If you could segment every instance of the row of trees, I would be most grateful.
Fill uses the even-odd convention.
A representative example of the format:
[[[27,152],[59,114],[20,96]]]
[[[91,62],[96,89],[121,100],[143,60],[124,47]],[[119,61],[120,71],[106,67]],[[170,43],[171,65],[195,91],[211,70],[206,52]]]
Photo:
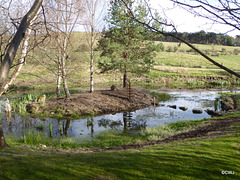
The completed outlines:
[[[104,12],[104,0],[53,0],[45,1],[44,5],[42,0],[36,0],[31,9],[24,17],[20,23],[17,14],[11,15],[12,2],[2,1],[0,8],[4,11],[1,11],[1,21],[7,25],[1,24],[1,57],[2,58],[0,70],[1,95],[13,81],[16,77],[26,59],[27,54],[28,38],[31,29],[34,29],[35,34],[33,42],[30,49],[38,48],[42,51],[41,56],[35,57],[44,66],[50,70],[57,78],[57,95],[60,96],[60,86],[62,81],[66,97],[71,96],[67,87],[66,70],[66,62],[71,60],[70,55],[72,50],[70,39],[72,33],[76,26],[80,25],[84,25],[87,32],[88,42],[90,49],[90,92],[93,92],[93,69],[94,55],[93,46],[96,42],[97,33],[100,29],[99,20]],[[233,38],[227,35],[212,33],[207,33],[203,31],[196,33],[179,33],[175,32],[165,33],[162,26],[172,26],[174,30],[175,28],[172,24],[168,24],[166,20],[160,18],[158,14],[151,11],[146,1],[136,0],[114,0],[110,2],[110,10],[106,18],[108,25],[107,31],[103,32],[102,38],[99,42],[98,50],[101,50],[101,60],[98,67],[104,72],[109,70],[116,69],[120,70],[124,74],[123,85],[126,88],[128,72],[140,74],[150,71],[153,64],[153,59],[155,52],[163,49],[161,44],[156,45],[150,40],[154,39],[157,40],[178,41],[182,38],[189,43],[218,44],[233,45]],[[13,60],[16,54],[21,41],[25,37],[26,39],[25,44],[22,49],[21,58],[16,64],[13,64]],[[197,6],[172,0],[175,3],[192,9],[199,8]],[[18,67],[10,80],[8,78],[8,74],[12,66]],[[206,7],[210,8],[215,7],[209,3],[205,3],[202,1],[197,1],[208,11]],[[17,29],[15,36],[10,44],[11,34],[15,32],[14,28]],[[9,44],[8,48],[2,48],[5,44]],[[9,19],[14,26],[9,26]],[[232,27],[238,27],[234,23]],[[227,4],[221,3],[228,8]],[[235,18],[238,14],[233,14]],[[231,10],[235,12],[236,8]],[[48,47],[46,44],[52,44]],[[159,34],[164,35],[159,37]],[[219,9],[214,10],[219,11]]]
[[[40,0],[35,0],[30,11],[25,15],[23,19],[21,17],[24,12],[24,7],[28,5],[26,1],[16,0],[12,0],[11,2],[5,1],[0,2],[1,15],[0,19],[1,23],[0,28],[0,50],[1,54],[0,87],[0,95],[7,89],[17,76],[26,60],[37,60],[43,67],[51,71],[52,75],[56,77],[56,91],[58,98],[60,95],[60,88],[62,83],[67,98],[70,94],[67,85],[67,70],[66,62],[71,62],[70,54],[73,49],[71,39],[72,32],[80,25],[85,27],[86,31],[87,41],[91,50],[91,64],[93,64],[93,44],[96,43],[96,32],[100,31],[98,28],[100,27],[102,12],[104,8],[104,0],[50,0],[46,1]],[[17,67],[14,74],[8,77],[11,68]],[[26,38],[24,49],[20,43],[23,38]],[[92,82],[91,91],[93,91],[93,75],[91,75]],[[22,54],[22,58],[20,58],[19,54]],[[16,56],[15,64],[13,61]],[[93,68],[91,68],[91,72],[93,72]],[[11,36],[15,34],[14,38]],[[11,46],[12,43],[15,46]]]
[[[237,40],[237,36],[236,38],[236,42],[234,38],[228,35],[224,34],[211,32],[207,33],[203,30],[198,32],[193,33],[185,32],[172,32],[172,34],[186,40],[190,43],[201,44],[210,44],[223,45],[232,46],[236,45]],[[164,37],[160,37],[155,39],[154,40],[170,42],[178,42],[178,40],[176,38],[168,36]]]
[[[101,30],[101,20],[104,12],[105,0],[51,0],[43,2],[43,0],[35,0],[35,4],[33,4],[32,8],[35,14],[29,20],[28,13],[21,22],[24,29],[20,29],[17,25],[8,29],[6,23],[5,31],[2,29],[1,37],[10,37],[17,27],[17,32],[15,37],[19,39],[18,45],[14,39],[12,42],[16,46],[11,50],[14,52],[2,51],[2,57],[7,58],[9,53],[11,61],[4,59],[1,65],[2,70],[0,76],[1,94],[7,89],[19,73],[28,54],[28,60],[35,59],[52,73],[57,79],[56,91],[58,98],[60,95],[60,88],[62,83],[67,99],[70,95],[67,84],[67,70],[66,63],[71,61],[71,52],[73,48],[70,39],[73,31],[77,26],[82,25],[85,27],[87,40],[90,50],[90,92],[94,92],[93,85],[93,75],[94,53],[93,49],[97,39],[98,34]],[[120,70],[124,75],[123,86],[127,87],[128,76],[128,72],[140,74],[148,72],[151,70],[155,53],[163,48],[161,44],[156,45],[152,40],[156,35],[147,30],[134,21],[130,16],[129,10],[125,7],[122,0],[110,1],[110,10],[106,20],[108,24],[108,31],[104,32],[102,38],[99,42],[98,49],[102,51],[101,56],[103,57],[99,63],[99,67],[103,72],[114,69]],[[134,13],[141,19],[147,20],[149,18],[146,7],[143,2],[128,1],[128,6],[133,8]],[[30,36],[32,44],[24,46],[24,56],[13,65],[13,59],[14,59],[21,41],[25,36],[27,45]],[[9,18],[13,22],[13,18],[8,14],[15,13],[9,11],[12,5],[11,3],[3,2],[0,7],[4,10],[8,9],[4,16],[8,22]],[[12,66],[16,66],[18,64],[20,68],[17,68],[15,75],[8,78],[8,74]],[[29,34],[32,28],[36,32],[34,36]],[[7,44],[7,40],[5,44],[1,42],[1,47]],[[35,49],[39,51],[30,52]],[[18,24],[19,18],[17,18],[16,20]],[[35,53],[40,51],[42,53]]]

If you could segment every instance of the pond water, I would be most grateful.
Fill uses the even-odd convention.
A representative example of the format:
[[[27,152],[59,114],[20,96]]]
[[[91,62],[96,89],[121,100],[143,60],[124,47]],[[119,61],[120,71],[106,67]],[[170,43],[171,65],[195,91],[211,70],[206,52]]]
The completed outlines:
[[[51,122],[53,137],[59,137],[63,135],[71,137],[91,137],[95,136],[101,132],[111,129],[116,130],[121,130],[127,133],[139,133],[141,128],[159,126],[165,123],[175,122],[181,120],[188,120],[208,118],[212,117],[203,110],[209,109],[214,110],[220,110],[219,95],[219,91],[184,91],[180,92],[168,92],[173,98],[164,102],[160,102],[165,106],[160,106],[155,108],[152,106],[132,112],[126,112],[99,116],[73,120],[58,120],[50,118],[44,118],[44,119],[28,117],[21,117],[16,113],[12,112],[11,121],[7,121],[6,115],[2,112],[2,121],[4,133],[8,135],[12,135],[20,137],[29,132],[29,130],[37,132],[41,132],[49,136],[49,127]],[[198,114],[191,113],[193,108],[201,108],[204,113]],[[185,111],[178,108],[181,106],[189,108]],[[176,109],[168,107],[172,105],[177,105]],[[3,102],[0,101],[3,107]],[[229,92],[228,90],[223,92]]]

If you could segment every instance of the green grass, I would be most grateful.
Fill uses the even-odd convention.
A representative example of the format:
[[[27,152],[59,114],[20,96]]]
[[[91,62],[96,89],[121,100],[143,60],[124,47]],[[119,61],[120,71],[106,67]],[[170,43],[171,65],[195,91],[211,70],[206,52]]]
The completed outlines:
[[[22,148],[18,147],[7,149],[0,149],[0,166],[1,170],[0,175],[2,179],[95,179],[182,179],[240,179],[240,160],[239,155],[240,141],[239,134],[224,136],[220,138],[210,139],[194,139],[181,141],[138,149],[107,152],[91,153],[71,153],[66,151],[66,154],[55,154],[48,150],[39,150],[29,147]],[[222,175],[221,171],[234,171],[235,175]]]
[[[3,179],[202,179],[240,179],[240,160],[239,156],[240,150],[240,123],[231,126],[235,130],[235,134],[227,135],[211,139],[193,139],[177,141],[165,144],[151,146],[143,148],[92,153],[91,150],[86,152],[86,148],[108,147],[123,145],[121,144],[143,143],[145,138],[135,138],[138,136],[126,136],[120,131],[107,131],[99,134],[97,138],[93,140],[87,139],[75,139],[66,137],[54,140],[50,138],[43,138],[40,133],[35,133],[29,132],[25,139],[21,139],[21,142],[17,141],[12,138],[6,140],[11,145],[11,149],[0,149],[0,177]],[[162,134],[165,138],[178,132],[188,130],[200,125],[205,121],[210,121],[208,118],[202,120],[182,121],[155,128],[149,128],[144,135],[150,137],[149,134]],[[235,113],[224,116],[224,118],[239,117],[239,113]],[[221,171],[234,171],[234,175],[222,175]],[[38,146],[24,145],[23,141],[26,144],[34,144]],[[42,148],[40,144],[47,145],[47,148]],[[211,118],[216,120],[223,117]],[[64,149],[55,149],[57,148],[66,148]],[[82,149],[78,148],[85,147]]]
[[[171,99],[171,95],[170,95],[166,93],[161,93],[151,90],[146,90],[148,89],[144,90],[150,93],[150,94],[156,98],[157,98],[158,101],[163,101],[163,102],[168,100]]]
[[[160,86],[165,85],[169,87],[177,87],[179,84],[173,82],[165,83],[166,79],[172,81],[176,81],[180,80],[174,77],[179,76],[186,76],[186,79],[180,85],[182,86],[188,87],[187,81],[189,77],[202,77],[206,76],[211,77],[223,77],[230,78],[229,73],[219,69],[199,55],[191,52],[187,52],[190,48],[183,44],[182,44],[176,53],[172,52],[159,52],[155,58],[155,65],[150,74],[146,75],[145,74],[141,77],[137,77],[129,73],[129,77],[131,77],[133,83],[145,86]],[[44,53],[39,51],[34,51],[29,53],[36,58],[28,58],[26,66],[24,65],[18,77],[14,83],[17,87],[26,87],[25,89],[42,90],[56,90],[56,74],[52,73],[49,69],[43,67],[36,59],[44,61],[46,66],[56,72],[56,64],[46,56],[43,56]],[[70,89],[81,88],[87,88],[89,85],[89,53],[81,50],[82,46],[87,44],[86,35],[83,33],[76,33],[78,32],[72,34],[71,50],[69,53],[70,61],[66,62],[68,85]],[[100,58],[100,52],[95,51],[94,71],[96,72],[94,75],[94,81],[96,89],[99,88],[106,87],[110,84],[114,84],[121,83],[122,74],[117,71],[113,71],[102,74],[97,67],[97,63]],[[211,57],[218,62],[238,72],[240,71],[239,66],[239,55],[230,54],[226,55],[221,55],[217,56]],[[239,47],[235,47],[214,45],[208,45],[194,44],[201,50],[205,50],[221,52],[224,47],[226,52],[232,52],[236,49],[240,49]],[[177,46],[177,43],[163,42],[165,49],[169,46]],[[52,59],[56,58],[53,53],[49,53],[49,55]],[[200,65],[203,68],[192,68]],[[25,91],[20,88],[16,89]],[[152,81],[149,83],[145,81]],[[185,67],[178,67],[183,66]]]
[[[194,46],[200,50],[211,50],[222,51],[222,48],[225,48],[227,52],[228,51],[234,51],[234,49],[240,49],[240,47],[230,46],[217,45],[213,45],[197,44],[193,44]],[[180,45],[178,44],[180,43],[172,42],[163,42],[163,44],[165,48],[169,46],[173,46],[172,47]],[[180,47],[179,46],[178,51],[184,50],[186,51],[190,49],[190,47],[182,43]]]

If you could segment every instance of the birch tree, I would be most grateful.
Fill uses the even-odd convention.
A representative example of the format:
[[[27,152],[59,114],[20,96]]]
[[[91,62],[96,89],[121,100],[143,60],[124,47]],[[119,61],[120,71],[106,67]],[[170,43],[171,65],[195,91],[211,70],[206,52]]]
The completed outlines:
[[[24,17],[23,17],[19,26],[16,33],[10,43],[4,56],[4,58],[1,63],[0,70],[0,92],[1,90],[1,93],[8,83],[9,84],[8,78],[9,72],[15,58],[16,54],[21,42],[25,36],[25,35],[29,33],[27,29],[31,23],[32,20],[34,19],[38,12],[42,4],[43,0],[35,0],[35,1],[31,8]],[[5,139],[2,127],[2,123],[0,121],[0,147],[9,147],[6,142]],[[22,51],[23,53],[25,49],[25,46]],[[28,41],[26,37],[25,41]],[[24,56],[24,52],[22,55]],[[16,71],[18,71],[17,68]]]
[[[82,2],[78,0],[56,0],[52,2],[51,9],[51,15],[48,15],[50,19],[48,23],[48,25],[53,35],[54,40],[55,44],[55,48],[56,52],[55,52],[57,60],[57,87],[56,89],[57,97],[60,97],[60,88],[62,82],[65,93],[66,98],[70,97],[70,93],[67,85],[67,81],[66,62],[70,60],[70,48],[71,44],[70,39],[72,32],[76,25],[80,15],[82,12]]]
[[[19,26],[16,33],[10,43],[4,56],[4,58],[1,64],[0,69],[0,89],[2,89],[7,82],[10,69],[12,65],[17,52],[19,46],[26,33],[27,29],[31,22],[34,18],[39,10],[42,4],[43,0],[35,0],[35,1],[31,8],[25,16],[23,17]]]
[[[84,27],[86,32],[87,41],[90,48],[90,93],[94,91],[94,49],[94,45],[96,42],[100,32],[102,28],[103,22],[103,16],[105,11],[106,1],[104,0],[86,0],[85,5],[86,8],[85,15]]]

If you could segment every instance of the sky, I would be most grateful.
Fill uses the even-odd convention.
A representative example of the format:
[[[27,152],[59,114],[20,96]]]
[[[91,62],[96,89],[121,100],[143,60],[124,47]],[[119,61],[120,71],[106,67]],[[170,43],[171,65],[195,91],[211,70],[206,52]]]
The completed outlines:
[[[206,32],[224,33],[228,32],[227,34],[234,37],[237,35],[240,35],[240,31],[227,32],[231,29],[229,26],[225,25],[213,24],[213,22],[209,21],[208,20],[204,18],[196,17],[192,14],[181,8],[177,7],[173,8],[173,3],[169,0],[150,0],[151,6],[158,10],[158,12],[162,12],[162,8],[163,9],[165,10],[165,14],[167,18],[171,20],[177,28],[178,33],[179,32],[198,32],[202,30]],[[164,14],[160,14],[163,15],[160,17],[164,16]],[[168,9],[171,8],[170,10]]]

